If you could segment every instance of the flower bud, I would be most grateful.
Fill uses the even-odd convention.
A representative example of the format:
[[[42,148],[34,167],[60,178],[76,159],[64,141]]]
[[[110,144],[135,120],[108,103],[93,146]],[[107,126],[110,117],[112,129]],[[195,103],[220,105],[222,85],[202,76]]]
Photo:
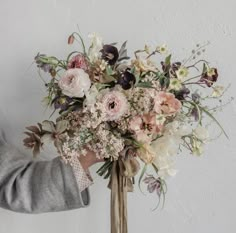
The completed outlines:
[[[74,43],[75,38],[73,34],[71,34],[68,39],[68,44],[70,45]]]

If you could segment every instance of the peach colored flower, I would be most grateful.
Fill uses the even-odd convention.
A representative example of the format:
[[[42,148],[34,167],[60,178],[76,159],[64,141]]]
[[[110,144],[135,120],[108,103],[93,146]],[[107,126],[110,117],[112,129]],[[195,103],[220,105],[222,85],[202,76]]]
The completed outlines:
[[[134,65],[138,71],[143,72],[151,71],[156,72],[158,70],[155,65],[152,61],[147,59],[138,58],[134,60],[132,60],[132,65]]]
[[[152,136],[155,135],[161,131],[163,127],[161,124],[158,124],[157,118],[156,114],[152,113],[148,113],[141,116],[136,116],[130,121],[129,125],[129,129],[134,132],[136,137],[138,141],[146,142],[150,142],[152,140]]]
[[[147,143],[144,144],[138,149],[137,154],[144,163],[149,164],[153,162],[156,156],[155,157],[155,152],[151,146]]]
[[[70,97],[80,97],[80,98],[84,96],[90,88],[91,84],[91,82],[88,74],[82,69],[74,68],[76,69],[70,69],[66,71],[64,75],[60,80],[58,83],[59,87],[62,89],[62,93]]]
[[[129,123],[129,129],[136,134],[135,135],[135,136],[138,141],[143,142],[147,142],[151,141],[151,140],[150,136],[149,136],[147,131],[144,130],[143,125],[143,121],[141,116],[135,116]]]
[[[136,132],[141,130],[142,126],[142,122],[143,124],[141,116],[136,116],[132,118],[129,124],[129,127],[131,130]]]
[[[177,113],[180,109],[182,105],[180,101],[179,100],[175,98],[174,94],[170,93],[167,93],[163,91],[161,91],[155,96],[154,101],[154,109],[156,113],[161,114],[166,114],[171,115]]]

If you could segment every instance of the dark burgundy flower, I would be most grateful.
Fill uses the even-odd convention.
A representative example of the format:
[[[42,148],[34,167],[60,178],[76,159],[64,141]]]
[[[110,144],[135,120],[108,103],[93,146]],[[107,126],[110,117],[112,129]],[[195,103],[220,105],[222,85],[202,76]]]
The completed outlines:
[[[200,80],[201,82],[205,82],[205,84],[209,87],[211,87],[214,83],[215,82],[217,81],[218,77],[218,72],[216,68],[210,68],[209,70],[205,71],[202,75]]]
[[[172,64],[171,67],[173,71],[177,71],[181,66],[181,62],[176,62]]]
[[[162,69],[165,73],[166,72],[171,71],[169,72],[173,75],[175,74],[175,70],[176,72],[181,66],[181,62],[177,62],[170,64],[166,64],[166,63],[162,61],[161,63]]]
[[[120,77],[118,78],[117,83],[121,85],[124,90],[130,89],[135,82],[135,76],[127,70],[125,72],[121,73]]]
[[[176,91],[174,92],[175,96],[178,100],[185,100],[188,95],[189,95],[190,91],[188,88],[184,87],[180,90],[178,91]]]
[[[119,55],[118,49],[114,46],[110,45],[104,45],[102,50],[100,51],[102,54],[102,59],[103,59],[108,62],[109,65],[114,65],[118,59]]]

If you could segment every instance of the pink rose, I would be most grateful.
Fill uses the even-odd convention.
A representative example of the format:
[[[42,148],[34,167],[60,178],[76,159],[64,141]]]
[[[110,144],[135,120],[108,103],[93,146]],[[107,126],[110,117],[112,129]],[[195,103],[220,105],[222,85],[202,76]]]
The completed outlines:
[[[67,69],[68,67],[68,69],[79,68],[85,70],[85,71],[88,70],[88,62],[85,57],[81,54],[79,54],[77,55],[72,57],[68,63]]]
[[[62,93],[70,97],[80,97],[80,98],[84,96],[90,88],[91,84],[91,82],[88,74],[82,69],[74,68],[76,69],[70,69],[65,72],[64,76],[60,79],[59,83],[58,83],[60,88],[62,89]]]
[[[154,103],[154,109],[156,113],[161,114],[169,114],[171,115],[177,113],[180,109],[182,105],[180,101],[179,100],[175,98],[174,94],[170,93],[167,93],[162,91],[155,96]]]

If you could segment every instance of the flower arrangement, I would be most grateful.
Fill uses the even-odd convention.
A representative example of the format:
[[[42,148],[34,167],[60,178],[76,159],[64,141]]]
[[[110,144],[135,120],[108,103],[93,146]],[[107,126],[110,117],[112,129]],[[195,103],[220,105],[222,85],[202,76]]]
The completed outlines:
[[[72,159],[77,156],[85,156],[87,149],[95,152],[97,157],[106,159],[97,173],[105,178],[110,178],[109,188],[114,189],[118,186],[118,190],[112,191],[112,197],[118,201],[116,208],[123,206],[123,212],[119,214],[121,223],[126,214],[126,192],[134,190],[132,186],[135,177],[140,169],[139,185],[143,181],[147,186],[147,190],[151,193],[156,192],[160,200],[165,197],[166,189],[165,179],[176,174],[174,166],[174,156],[184,149],[188,150],[191,154],[199,156],[203,153],[203,146],[210,141],[208,130],[209,120],[215,122],[222,132],[227,136],[224,130],[214,116],[214,110],[221,108],[218,103],[225,90],[222,86],[216,85],[218,78],[217,68],[211,66],[209,62],[197,57],[204,52],[206,45],[197,45],[189,58],[182,61],[172,61],[172,57],[165,44],[152,49],[146,45],[143,49],[135,51],[133,58],[128,57],[125,41],[118,50],[116,43],[106,44],[100,36],[94,33],[89,36],[91,43],[87,50],[80,34],[74,33],[68,37],[68,44],[72,44],[76,41],[82,45],[82,51],[72,51],[64,61],[52,56],[39,54],[34,58],[38,67],[50,75],[50,80],[44,83],[48,93],[45,100],[49,106],[59,113],[56,122],[46,120],[36,126],[27,127],[27,137],[24,141],[25,146],[32,149],[34,156],[38,154],[45,143],[49,140],[53,141],[56,148],[62,159],[67,163],[71,164]],[[118,228],[127,230],[127,226],[123,223],[111,232],[118,232]],[[217,100],[216,106],[210,108],[214,102],[211,100]]]

